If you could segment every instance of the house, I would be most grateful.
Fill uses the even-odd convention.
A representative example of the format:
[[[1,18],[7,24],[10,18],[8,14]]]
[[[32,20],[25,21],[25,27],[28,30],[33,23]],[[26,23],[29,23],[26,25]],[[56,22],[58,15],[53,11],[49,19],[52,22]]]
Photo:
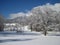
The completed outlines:
[[[23,31],[24,30],[24,26],[23,26],[18,23],[4,23],[4,31]]]

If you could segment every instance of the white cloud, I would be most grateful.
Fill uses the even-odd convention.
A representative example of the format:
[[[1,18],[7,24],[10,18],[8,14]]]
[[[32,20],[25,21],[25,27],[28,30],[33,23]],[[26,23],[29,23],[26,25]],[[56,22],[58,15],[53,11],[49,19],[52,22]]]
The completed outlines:
[[[26,14],[22,12],[17,13],[11,14],[10,15],[10,19],[11,19],[21,16],[25,16]]]
[[[29,11],[26,13],[22,12],[11,14],[10,13],[10,17],[8,18],[13,19],[17,17],[24,16],[28,16],[33,14]]]

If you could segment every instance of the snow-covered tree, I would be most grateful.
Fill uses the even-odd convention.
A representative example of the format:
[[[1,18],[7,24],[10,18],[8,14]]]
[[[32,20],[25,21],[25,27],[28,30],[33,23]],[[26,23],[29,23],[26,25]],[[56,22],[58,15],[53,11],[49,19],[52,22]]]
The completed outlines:
[[[56,9],[60,8],[55,6],[57,5],[46,4],[46,5],[36,7],[31,10],[32,15],[29,17],[31,18],[30,23],[31,28],[37,31],[43,30],[44,34],[45,35],[46,35],[48,30],[52,31],[56,31],[56,28],[59,30],[60,28],[60,20],[59,21],[60,15],[60,11],[55,10],[54,8],[58,8]],[[58,29],[57,27],[58,27],[59,27]],[[58,25],[59,26],[57,26],[57,25]]]
[[[3,31],[4,25],[4,18],[1,14],[0,16],[0,31]]]

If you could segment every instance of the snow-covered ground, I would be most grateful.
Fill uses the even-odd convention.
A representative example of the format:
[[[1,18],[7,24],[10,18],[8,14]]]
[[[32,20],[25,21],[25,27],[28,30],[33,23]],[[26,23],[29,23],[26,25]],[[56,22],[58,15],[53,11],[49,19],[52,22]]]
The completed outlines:
[[[60,36],[56,36],[55,33],[54,31],[54,33],[48,32],[52,34],[47,34],[49,35],[45,36],[39,32],[34,32],[26,31],[22,33],[10,32],[0,32],[0,45],[60,45]],[[53,37],[52,35],[53,33]],[[58,33],[57,32],[57,34],[58,34]]]

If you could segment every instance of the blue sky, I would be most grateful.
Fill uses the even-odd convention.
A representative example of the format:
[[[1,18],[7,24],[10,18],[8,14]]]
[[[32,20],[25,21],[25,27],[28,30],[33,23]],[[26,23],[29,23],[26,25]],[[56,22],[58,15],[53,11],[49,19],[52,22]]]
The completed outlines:
[[[4,16],[5,17],[7,18],[9,15],[9,14],[21,12],[27,12],[27,11],[32,9],[32,8],[37,6],[46,4],[47,3],[55,4],[56,3],[60,3],[60,0],[0,0],[0,14],[1,12]]]

